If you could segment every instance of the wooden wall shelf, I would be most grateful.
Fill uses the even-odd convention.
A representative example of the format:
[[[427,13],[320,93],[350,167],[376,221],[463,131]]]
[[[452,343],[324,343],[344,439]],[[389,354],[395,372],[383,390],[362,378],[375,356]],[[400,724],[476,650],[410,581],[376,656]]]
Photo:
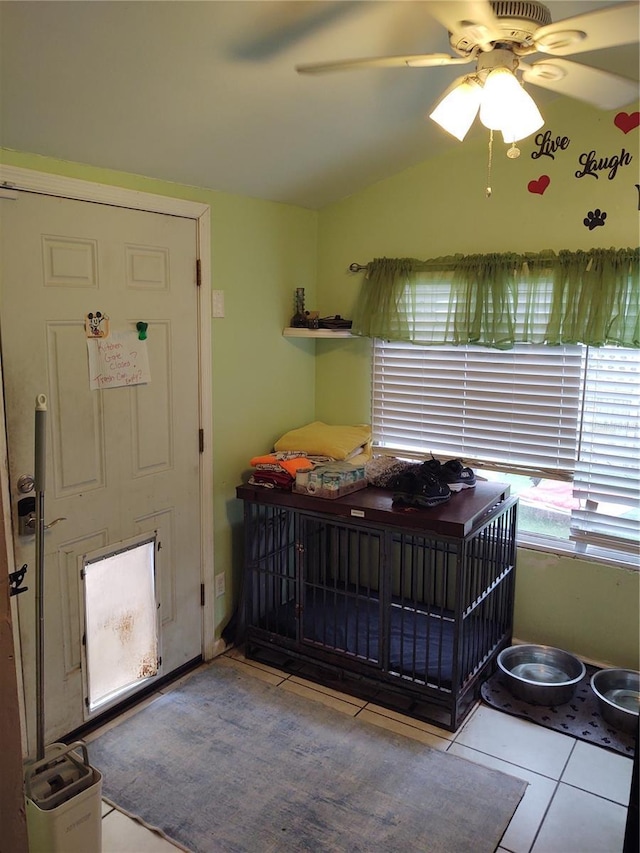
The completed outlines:
[[[351,332],[347,330],[313,329],[286,327],[283,331],[283,336],[288,337],[321,338],[347,338],[352,337]]]

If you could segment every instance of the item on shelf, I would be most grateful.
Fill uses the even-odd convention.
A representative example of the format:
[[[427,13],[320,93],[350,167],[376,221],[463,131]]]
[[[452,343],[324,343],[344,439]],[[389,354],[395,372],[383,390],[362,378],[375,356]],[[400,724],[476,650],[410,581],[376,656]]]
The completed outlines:
[[[295,289],[295,312],[290,323],[291,327],[296,328],[307,328],[308,324],[307,315],[305,311],[305,289],[301,287]]]
[[[254,469],[249,481],[251,484],[269,488],[291,490],[293,486],[298,469],[309,469],[313,464],[310,460],[303,456],[290,453],[274,453],[255,456],[250,460],[250,464]]]
[[[446,462],[442,463],[432,455],[430,459],[422,463],[422,467],[425,472],[435,477],[439,482],[448,486],[451,491],[474,488],[476,484],[476,476],[472,469],[463,465],[460,459],[450,459]]]
[[[353,465],[346,462],[337,462],[324,465],[319,465],[313,468],[301,469],[297,471],[293,491],[300,494],[305,494],[327,499],[335,499],[367,487],[364,465]]]
[[[433,475],[422,470],[415,473],[410,471],[403,473],[398,477],[393,494],[393,503],[424,508],[429,508],[441,505],[451,498],[452,492],[448,485],[440,481]]]
[[[295,478],[283,470],[279,471],[265,471],[256,469],[251,475],[249,479],[249,484],[272,489],[286,490],[291,491]]]
[[[352,320],[343,319],[340,315],[338,315],[321,318],[318,320],[318,327],[322,329],[337,330],[347,330],[352,328]]]
[[[292,451],[312,457],[325,457],[325,461],[351,461],[353,465],[371,457],[371,425],[330,425],[318,420],[300,427],[290,430],[278,439],[274,445],[275,452]],[[356,458],[364,453],[362,459]]]
[[[410,471],[416,473],[420,468],[420,463],[410,462],[396,457],[383,455],[384,456],[375,456],[365,463],[365,474],[370,485],[381,488],[390,489],[394,489],[400,475]]]
[[[319,328],[319,311],[306,311],[307,324],[307,328],[314,330]]]

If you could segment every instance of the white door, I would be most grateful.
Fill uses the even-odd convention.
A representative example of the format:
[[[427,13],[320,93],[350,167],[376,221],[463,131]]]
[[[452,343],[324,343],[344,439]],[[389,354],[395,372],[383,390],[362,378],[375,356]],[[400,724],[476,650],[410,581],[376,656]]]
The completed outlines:
[[[29,745],[33,748],[35,727],[35,537],[19,534],[18,501],[26,496],[17,489],[21,475],[33,475],[35,395],[43,392],[48,398],[45,503],[45,523],[65,518],[47,529],[44,548],[45,742],[81,726],[86,718],[81,649],[83,629],[80,565],[84,555],[157,530],[156,571],[159,585],[162,675],[201,655],[201,606],[198,359],[198,311],[196,279],[196,225],[192,219],[20,192],[16,201],[3,201],[1,229],[2,271],[0,317],[10,483],[16,566],[30,565],[25,582],[31,590],[17,598]],[[145,346],[149,354],[149,383],[90,390],[85,317],[98,312],[108,316],[111,333],[136,330],[137,322],[147,323]]]

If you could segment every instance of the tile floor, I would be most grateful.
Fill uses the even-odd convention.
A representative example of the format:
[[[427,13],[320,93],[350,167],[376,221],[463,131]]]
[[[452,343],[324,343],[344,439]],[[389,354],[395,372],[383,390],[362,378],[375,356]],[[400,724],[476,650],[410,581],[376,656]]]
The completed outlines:
[[[416,739],[429,746],[505,772],[527,781],[528,787],[501,841],[499,853],[621,853],[631,781],[632,759],[478,704],[457,733],[452,733],[246,659],[239,650],[231,650],[208,665],[237,667],[243,671],[278,687],[319,702],[339,711]],[[103,803],[103,853],[175,853],[176,846],[107,804]],[[135,713],[156,699],[157,695],[148,698],[128,714]],[[159,692],[174,689],[190,674]],[[87,742],[101,733],[103,729],[86,738]]]

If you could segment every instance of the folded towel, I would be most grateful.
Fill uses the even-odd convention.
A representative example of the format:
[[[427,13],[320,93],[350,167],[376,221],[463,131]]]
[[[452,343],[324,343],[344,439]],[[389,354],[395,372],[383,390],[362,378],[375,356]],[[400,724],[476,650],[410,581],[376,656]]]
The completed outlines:
[[[306,456],[298,456],[292,457],[288,454],[268,454],[254,457],[250,460],[251,466],[261,470],[283,470],[290,474],[294,478],[297,471],[303,469],[313,467],[313,463]]]
[[[261,485],[273,488],[291,490],[295,479],[288,473],[284,471],[260,471],[256,469],[249,479],[250,484]]]
[[[371,425],[330,425],[317,421],[285,433],[274,445],[275,451],[299,451],[311,456],[327,456],[337,460],[345,460],[359,448],[364,447],[367,452],[371,448]]]

